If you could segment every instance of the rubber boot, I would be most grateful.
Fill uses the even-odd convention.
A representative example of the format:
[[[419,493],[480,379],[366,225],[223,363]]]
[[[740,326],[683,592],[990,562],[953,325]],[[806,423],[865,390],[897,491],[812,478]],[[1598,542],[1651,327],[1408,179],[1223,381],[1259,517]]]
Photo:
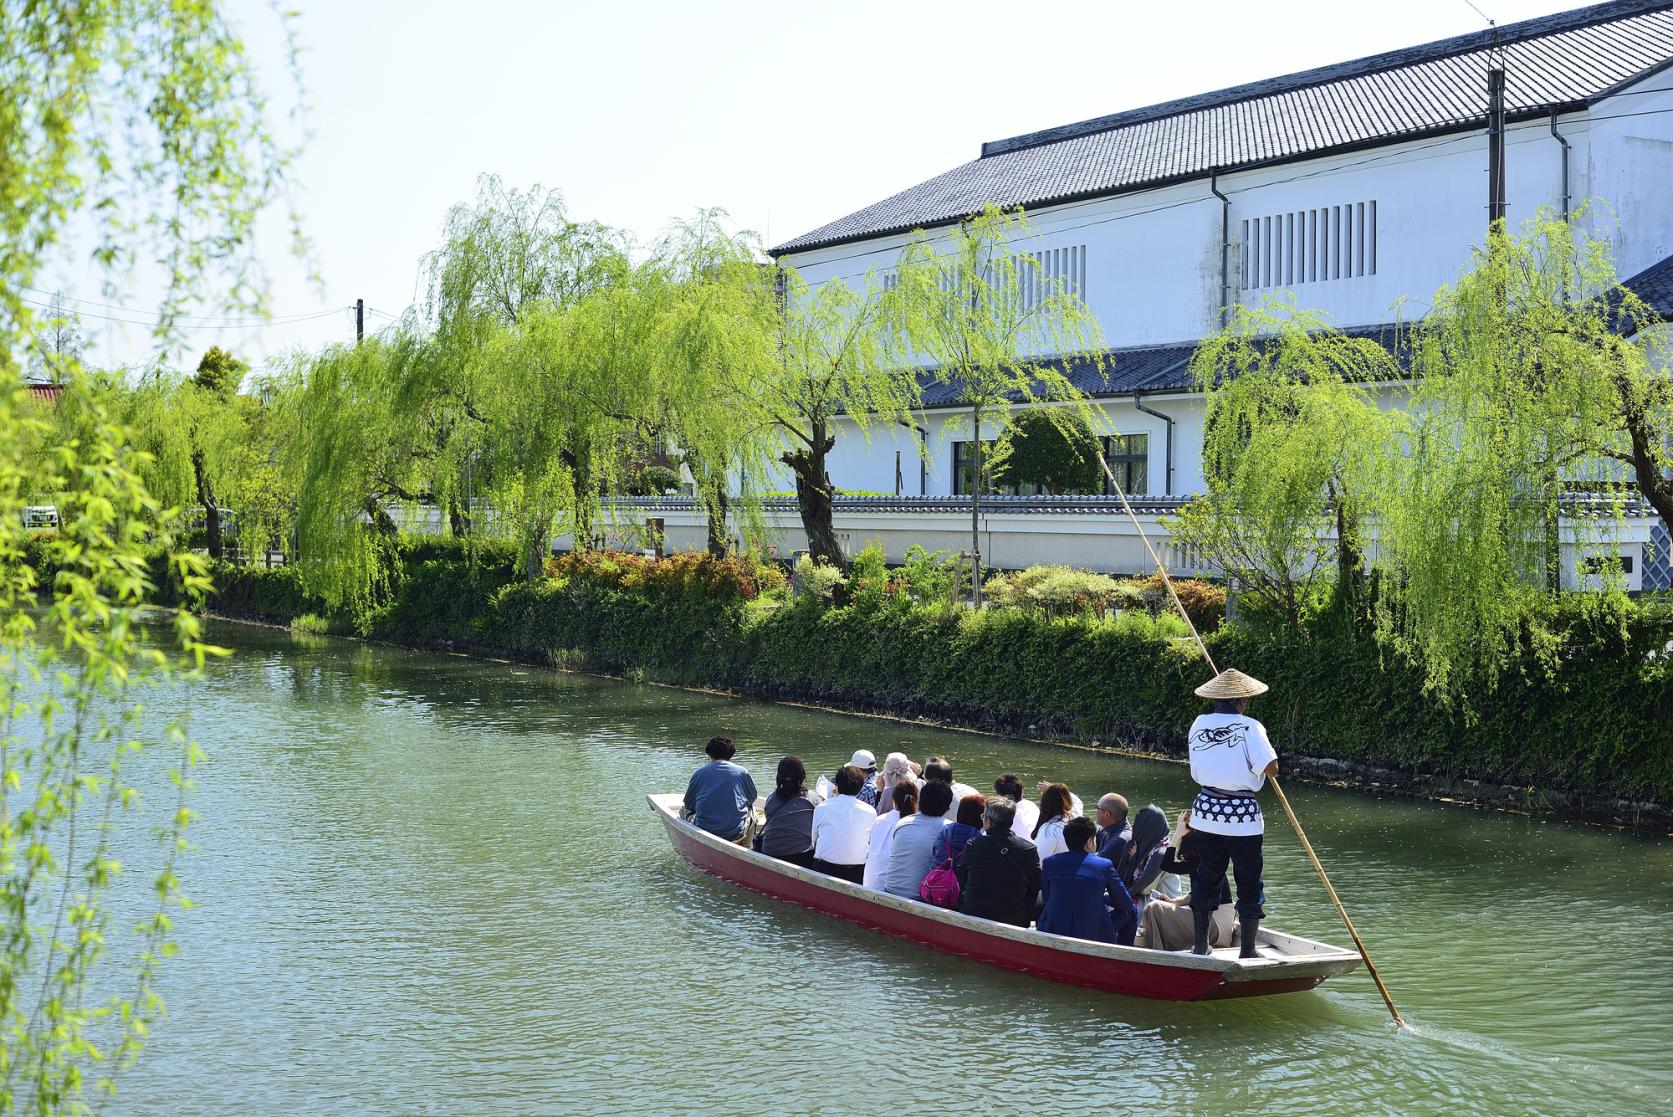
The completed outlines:
[[[1240,958],[1258,958],[1257,948],[1260,920],[1240,917]]]
[[[1192,950],[1192,954],[1205,956],[1210,954],[1209,937],[1212,913],[1192,908],[1195,934],[1195,941]]]

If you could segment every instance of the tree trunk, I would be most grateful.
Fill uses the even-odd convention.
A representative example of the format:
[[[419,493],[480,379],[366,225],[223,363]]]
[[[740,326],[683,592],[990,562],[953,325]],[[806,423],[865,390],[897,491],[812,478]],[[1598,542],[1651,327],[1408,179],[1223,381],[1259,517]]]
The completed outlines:
[[[192,459],[199,501],[204,508],[206,540],[209,555],[214,561],[223,558],[223,544],[219,506],[204,461],[202,451],[194,451]]]
[[[1644,499],[1655,509],[1669,529],[1673,531],[1673,479],[1662,471],[1654,449],[1660,440],[1650,420],[1646,404],[1625,375],[1617,377],[1617,386],[1622,398],[1622,418],[1631,446],[1631,457],[1637,485]]]
[[[980,509],[980,500],[983,488],[983,447],[981,433],[981,412],[979,406],[973,406],[973,445],[971,487],[972,540],[971,555],[972,583],[972,606],[979,609],[982,603],[981,592],[981,554],[979,525]]]
[[[571,471],[572,498],[574,503],[573,514],[573,549],[578,552],[597,549],[595,503],[597,494],[592,472],[589,446],[584,439],[577,441],[571,450],[564,451],[561,457]]]
[[[1347,512],[1344,495],[1333,480],[1330,485],[1330,493],[1334,507],[1337,535],[1338,585],[1350,601],[1359,601],[1364,578],[1364,548],[1359,536],[1359,519]]]
[[[710,556],[717,558],[726,558],[730,552],[730,539],[727,529],[728,497],[723,484],[716,494],[714,505],[709,511],[706,524],[707,534],[707,551]]]
[[[368,494],[362,509],[371,521],[372,528],[379,534],[392,537],[398,534],[398,527],[383,505],[377,494]]]
[[[782,455],[781,460],[793,471],[801,520],[809,542],[809,551],[814,561],[846,571],[847,563],[834,529],[833,504],[834,490],[829,477],[826,462],[829,451],[834,448],[835,438],[827,434],[824,421],[816,420],[812,423],[810,445]]]
[[[470,517],[461,507],[456,500],[450,498],[448,504],[448,516],[451,535],[455,538],[466,538],[472,533],[472,522]]]

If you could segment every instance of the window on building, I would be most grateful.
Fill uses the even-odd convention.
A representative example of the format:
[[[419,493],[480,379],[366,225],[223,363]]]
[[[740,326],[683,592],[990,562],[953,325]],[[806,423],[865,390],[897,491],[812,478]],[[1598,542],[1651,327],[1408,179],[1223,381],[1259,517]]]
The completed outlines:
[[[1045,494],[1045,488],[1039,484],[1009,485],[998,485],[994,483],[991,470],[991,462],[995,444],[993,440],[983,440],[983,470],[985,482],[982,492],[986,495],[1034,496]],[[974,460],[973,441],[953,442],[953,491],[955,495],[971,495]]]
[[[1033,263],[1020,266],[1018,279],[1023,312],[1030,310],[1058,288],[1083,301],[1085,297],[1087,258],[1087,248],[1084,244],[1048,249],[1029,254],[1026,258]]]
[[[1147,494],[1148,476],[1148,434],[1110,435],[1102,440],[1105,459],[1121,488],[1130,496]],[[1113,495],[1114,491],[1107,476],[1104,480],[1104,491],[1106,495]]]
[[[1291,286],[1377,274],[1377,201],[1370,200],[1249,219],[1242,222],[1241,263],[1241,286],[1244,290]]]

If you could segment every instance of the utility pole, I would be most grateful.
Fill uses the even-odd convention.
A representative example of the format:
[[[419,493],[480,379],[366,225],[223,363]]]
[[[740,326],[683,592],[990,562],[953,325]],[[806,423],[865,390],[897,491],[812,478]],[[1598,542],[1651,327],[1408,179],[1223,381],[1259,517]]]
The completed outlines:
[[[1489,138],[1488,163],[1489,193],[1488,205],[1489,229],[1499,227],[1506,217],[1505,176],[1504,162],[1505,146],[1505,72],[1501,61],[1496,60],[1488,72],[1489,109],[1488,114]]]
[[[357,298],[355,306],[355,314],[356,336],[357,344],[364,340],[364,302],[363,298]]]

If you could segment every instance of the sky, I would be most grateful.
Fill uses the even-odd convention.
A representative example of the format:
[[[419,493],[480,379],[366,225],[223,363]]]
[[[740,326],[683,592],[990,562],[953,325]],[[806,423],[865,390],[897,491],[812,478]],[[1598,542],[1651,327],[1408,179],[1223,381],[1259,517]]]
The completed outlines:
[[[480,0],[299,0],[296,24],[311,135],[293,175],[318,278],[289,254],[281,217],[266,220],[255,247],[270,277],[271,324],[228,327],[205,321],[188,330],[184,365],[212,343],[228,347],[255,366],[353,336],[352,302],[366,300],[368,333],[418,299],[419,257],[438,245],[447,208],[474,197],[478,175],[495,172],[510,186],[559,188],[572,216],[627,229],[642,245],[699,207],[720,206],[772,246],[977,157],[981,142],[1483,29],[1487,22],[1466,0],[1198,2],[1188,4],[873,0],[809,3]],[[154,352],[145,328],[108,321],[152,316],[161,290],[140,271],[114,299],[100,294],[98,275],[73,243],[36,286],[63,291],[82,318],[94,361],[109,367],[144,364]],[[281,59],[282,26],[264,0],[228,0],[278,110],[298,97]],[[1476,6],[1502,24],[1577,6],[1548,0],[1476,0]]]

